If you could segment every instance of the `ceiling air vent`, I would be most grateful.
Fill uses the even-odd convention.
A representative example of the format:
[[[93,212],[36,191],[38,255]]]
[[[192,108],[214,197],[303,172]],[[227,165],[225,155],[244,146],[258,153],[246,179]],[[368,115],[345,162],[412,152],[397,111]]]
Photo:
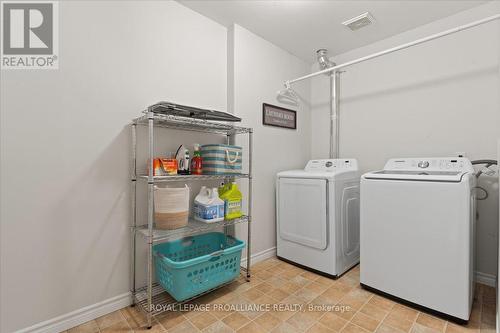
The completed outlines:
[[[375,21],[373,17],[369,12],[365,12],[365,13],[345,21],[341,23],[347,27],[351,30],[354,31],[358,30],[375,22]]]

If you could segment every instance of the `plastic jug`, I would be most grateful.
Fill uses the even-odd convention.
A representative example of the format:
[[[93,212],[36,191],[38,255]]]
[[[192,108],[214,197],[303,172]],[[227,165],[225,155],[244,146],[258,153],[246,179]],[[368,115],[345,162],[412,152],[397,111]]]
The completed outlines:
[[[242,193],[240,192],[236,183],[230,183],[232,184],[227,184],[221,187],[223,191],[219,198],[224,199],[225,217],[227,219],[233,219],[238,218],[242,216]]]
[[[233,183],[222,183],[218,188],[219,198],[220,196],[221,200],[225,192],[229,190],[231,188],[231,184]]]
[[[224,220],[224,202],[219,196],[217,188],[210,189],[204,186],[203,186],[194,201],[194,217],[196,220],[208,223],[217,222]]]

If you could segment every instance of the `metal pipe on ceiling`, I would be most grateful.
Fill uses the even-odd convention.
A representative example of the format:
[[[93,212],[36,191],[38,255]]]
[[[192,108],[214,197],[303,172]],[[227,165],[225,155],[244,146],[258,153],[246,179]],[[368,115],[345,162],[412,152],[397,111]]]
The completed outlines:
[[[330,119],[330,137],[329,158],[340,158],[339,150],[340,146],[340,139],[339,134],[340,128],[339,109],[340,91],[339,87],[340,85],[339,70],[346,67],[372,59],[401,50],[417,45],[468,29],[500,19],[500,14],[496,14],[473,22],[450,29],[391,48],[378,52],[353,60],[344,63],[339,65],[334,65],[325,69],[291,80],[285,81],[284,85],[289,89],[292,83],[298,82],[307,79],[323,74],[329,74],[333,77],[330,78],[330,108],[331,112]]]
[[[410,42],[378,52],[353,60],[322,70],[291,80],[285,81],[285,86],[288,86],[293,83],[297,82],[323,74],[330,73],[346,67],[388,54],[430,41],[439,38],[465,30],[496,20],[500,19],[500,13],[492,16],[450,29]]]

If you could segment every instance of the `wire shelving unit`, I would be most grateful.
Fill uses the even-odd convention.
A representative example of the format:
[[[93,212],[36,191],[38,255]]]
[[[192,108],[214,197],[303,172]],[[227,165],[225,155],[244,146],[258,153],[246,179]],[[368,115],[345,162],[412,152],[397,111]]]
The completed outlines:
[[[246,259],[245,267],[241,267],[241,274],[246,274],[246,280],[250,282],[251,242],[252,190],[252,136],[253,132],[251,128],[235,126],[229,123],[223,123],[164,114],[153,112],[159,106],[153,105],[146,110],[143,115],[132,120],[132,174],[131,178],[132,190],[131,198],[132,202],[132,241],[131,276],[133,303],[146,313],[148,329],[152,327],[152,317],[162,312],[175,310],[179,305],[206,294],[229,283],[224,284],[188,300],[179,303],[174,299],[159,285],[153,281],[153,245],[162,242],[216,230],[221,228],[226,232],[230,226],[247,222]],[[248,173],[217,175],[187,175],[153,176],[154,142],[155,128],[163,128],[207,133],[226,136],[226,143],[230,143],[236,134],[248,134]],[[209,224],[190,219],[186,227],[172,230],[158,230],[154,228],[154,214],[153,193],[155,184],[170,182],[208,181],[213,180],[233,181],[237,179],[248,179],[247,214],[239,218]],[[148,175],[138,175],[137,170],[137,126],[146,126],[148,133],[148,154],[149,158],[148,169]],[[137,244],[139,240],[145,241],[147,245],[146,280],[146,285],[137,287],[136,275],[137,267]],[[147,223],[141,225],[137,220],[137,182],[147,182]],[[182,106],[184,111],[189,107]],[[173,107],[169,103],[168,108]],[[201,110],[194,107],[193,110]]]

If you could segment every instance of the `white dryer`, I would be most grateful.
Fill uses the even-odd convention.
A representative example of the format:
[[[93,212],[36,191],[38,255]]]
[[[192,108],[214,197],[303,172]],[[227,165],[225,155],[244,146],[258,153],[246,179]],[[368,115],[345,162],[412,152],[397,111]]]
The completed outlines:
[[[277,253],[278,257],[330,276],[339,276],[359,262],[359,177],[357,161],[353,159],[323,159],[309,161],[304,170],[293,170],[277,173]]]
[[[467,158],[404,158],[389,160],[382,171],[370,172],[363,175],[361,179],[361,252],[360,281],[363,285],[462,321],[469,319],[474,293],[475,200],[474,188],[476,180],[473,167]]]

